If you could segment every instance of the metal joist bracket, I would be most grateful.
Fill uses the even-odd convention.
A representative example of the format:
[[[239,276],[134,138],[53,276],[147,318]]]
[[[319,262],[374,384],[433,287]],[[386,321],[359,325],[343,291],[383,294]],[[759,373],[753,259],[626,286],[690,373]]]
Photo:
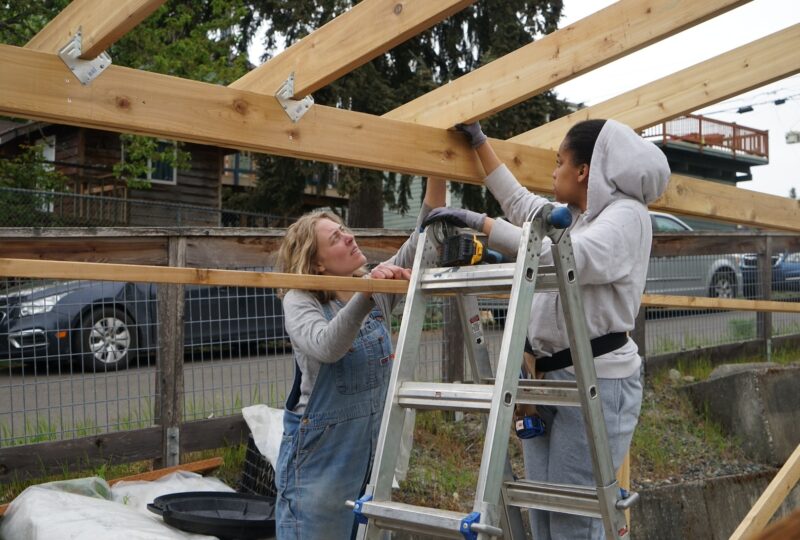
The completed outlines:
[[[104,51],[94,59],[86,60],[80,58],[82,51],[82,29],[80,26],[78,30],[66,44],[59,50],[58,55],[76,77],[83,85],[87,85],[103,72],[112,62],[110,55]]]
[[[294,72],[292,72],[287,79],[282,84],[275,95],[276,98],[288,116],[294,123],[298,122],[314,103],[314,98],[310,95],[306,96],[300,100],[293,99],[294,93]]]

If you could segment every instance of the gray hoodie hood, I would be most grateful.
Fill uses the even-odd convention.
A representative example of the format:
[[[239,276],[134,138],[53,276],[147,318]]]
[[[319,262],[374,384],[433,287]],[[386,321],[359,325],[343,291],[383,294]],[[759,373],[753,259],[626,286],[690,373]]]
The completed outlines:
[[[670,175],[670,171],[667,160],[663,152],[651,142],[645,140],[628,126],[616,121],[608,119],[605,123],[595,144],[591,161],[589,178],[585,219],[592,220],[614,201],[625,198],[633,199],[647,205],[660,197],[666,189]]]

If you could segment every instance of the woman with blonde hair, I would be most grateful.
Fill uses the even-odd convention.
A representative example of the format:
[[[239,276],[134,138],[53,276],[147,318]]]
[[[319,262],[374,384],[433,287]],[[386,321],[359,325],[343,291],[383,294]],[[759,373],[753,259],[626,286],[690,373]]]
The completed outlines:
[[[392,310],[401,299],[401,295],[339,291],[309,291],[294,289],[282,292],[287,334],[291,339],[296,366],[294,384],[285,406],[284,429],[276,470],[277,502],[276,507],[277,535],[279,539],[343,539],[352,537],[356,530],[353,513],[345,507],[345,501],[359,499],[369,479],[393,359],[389,325]],[[359,248],[352,233],[334,213],[314,212],[303,216],[288,228],[279,253],[280,271],[294,274],[392,279],[409,279],[421,224],[432,208],[444,205],[445,183],[439,179],[429,179],[423,204],[413,233],[392,258],[368,271],[365,266],[367,259]]]

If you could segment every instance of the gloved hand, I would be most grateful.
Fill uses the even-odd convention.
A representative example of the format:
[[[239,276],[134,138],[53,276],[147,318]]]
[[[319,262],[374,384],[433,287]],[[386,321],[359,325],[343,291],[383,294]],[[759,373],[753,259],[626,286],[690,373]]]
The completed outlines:
[[[472,123],[466,124],[460,123],[455,126],[456,129],[464,133],[467,137],[473,149],[476,149],[487,141],[487,137],[482,131],[479,121],[477,121]]]
[[[432,210],[425,219],[422,225],[425,227],[434,222],[439,221],[444,221],[458,227],[467,227],[482,232],[484,223],[487,216],[485,213],[479,213],[464,209],[444,207],[440,207]]]

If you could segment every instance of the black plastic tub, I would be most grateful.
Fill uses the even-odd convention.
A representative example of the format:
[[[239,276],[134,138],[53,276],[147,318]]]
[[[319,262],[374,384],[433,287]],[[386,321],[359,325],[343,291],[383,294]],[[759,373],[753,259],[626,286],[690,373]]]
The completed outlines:
[[[162,516],[165,523],[187,532],[216,536],[223,540],[252,540],[272,537],[275,533],[275,498],[248,494],[224,492],[185,492],[160,496],[147,506],[149,510]]]

